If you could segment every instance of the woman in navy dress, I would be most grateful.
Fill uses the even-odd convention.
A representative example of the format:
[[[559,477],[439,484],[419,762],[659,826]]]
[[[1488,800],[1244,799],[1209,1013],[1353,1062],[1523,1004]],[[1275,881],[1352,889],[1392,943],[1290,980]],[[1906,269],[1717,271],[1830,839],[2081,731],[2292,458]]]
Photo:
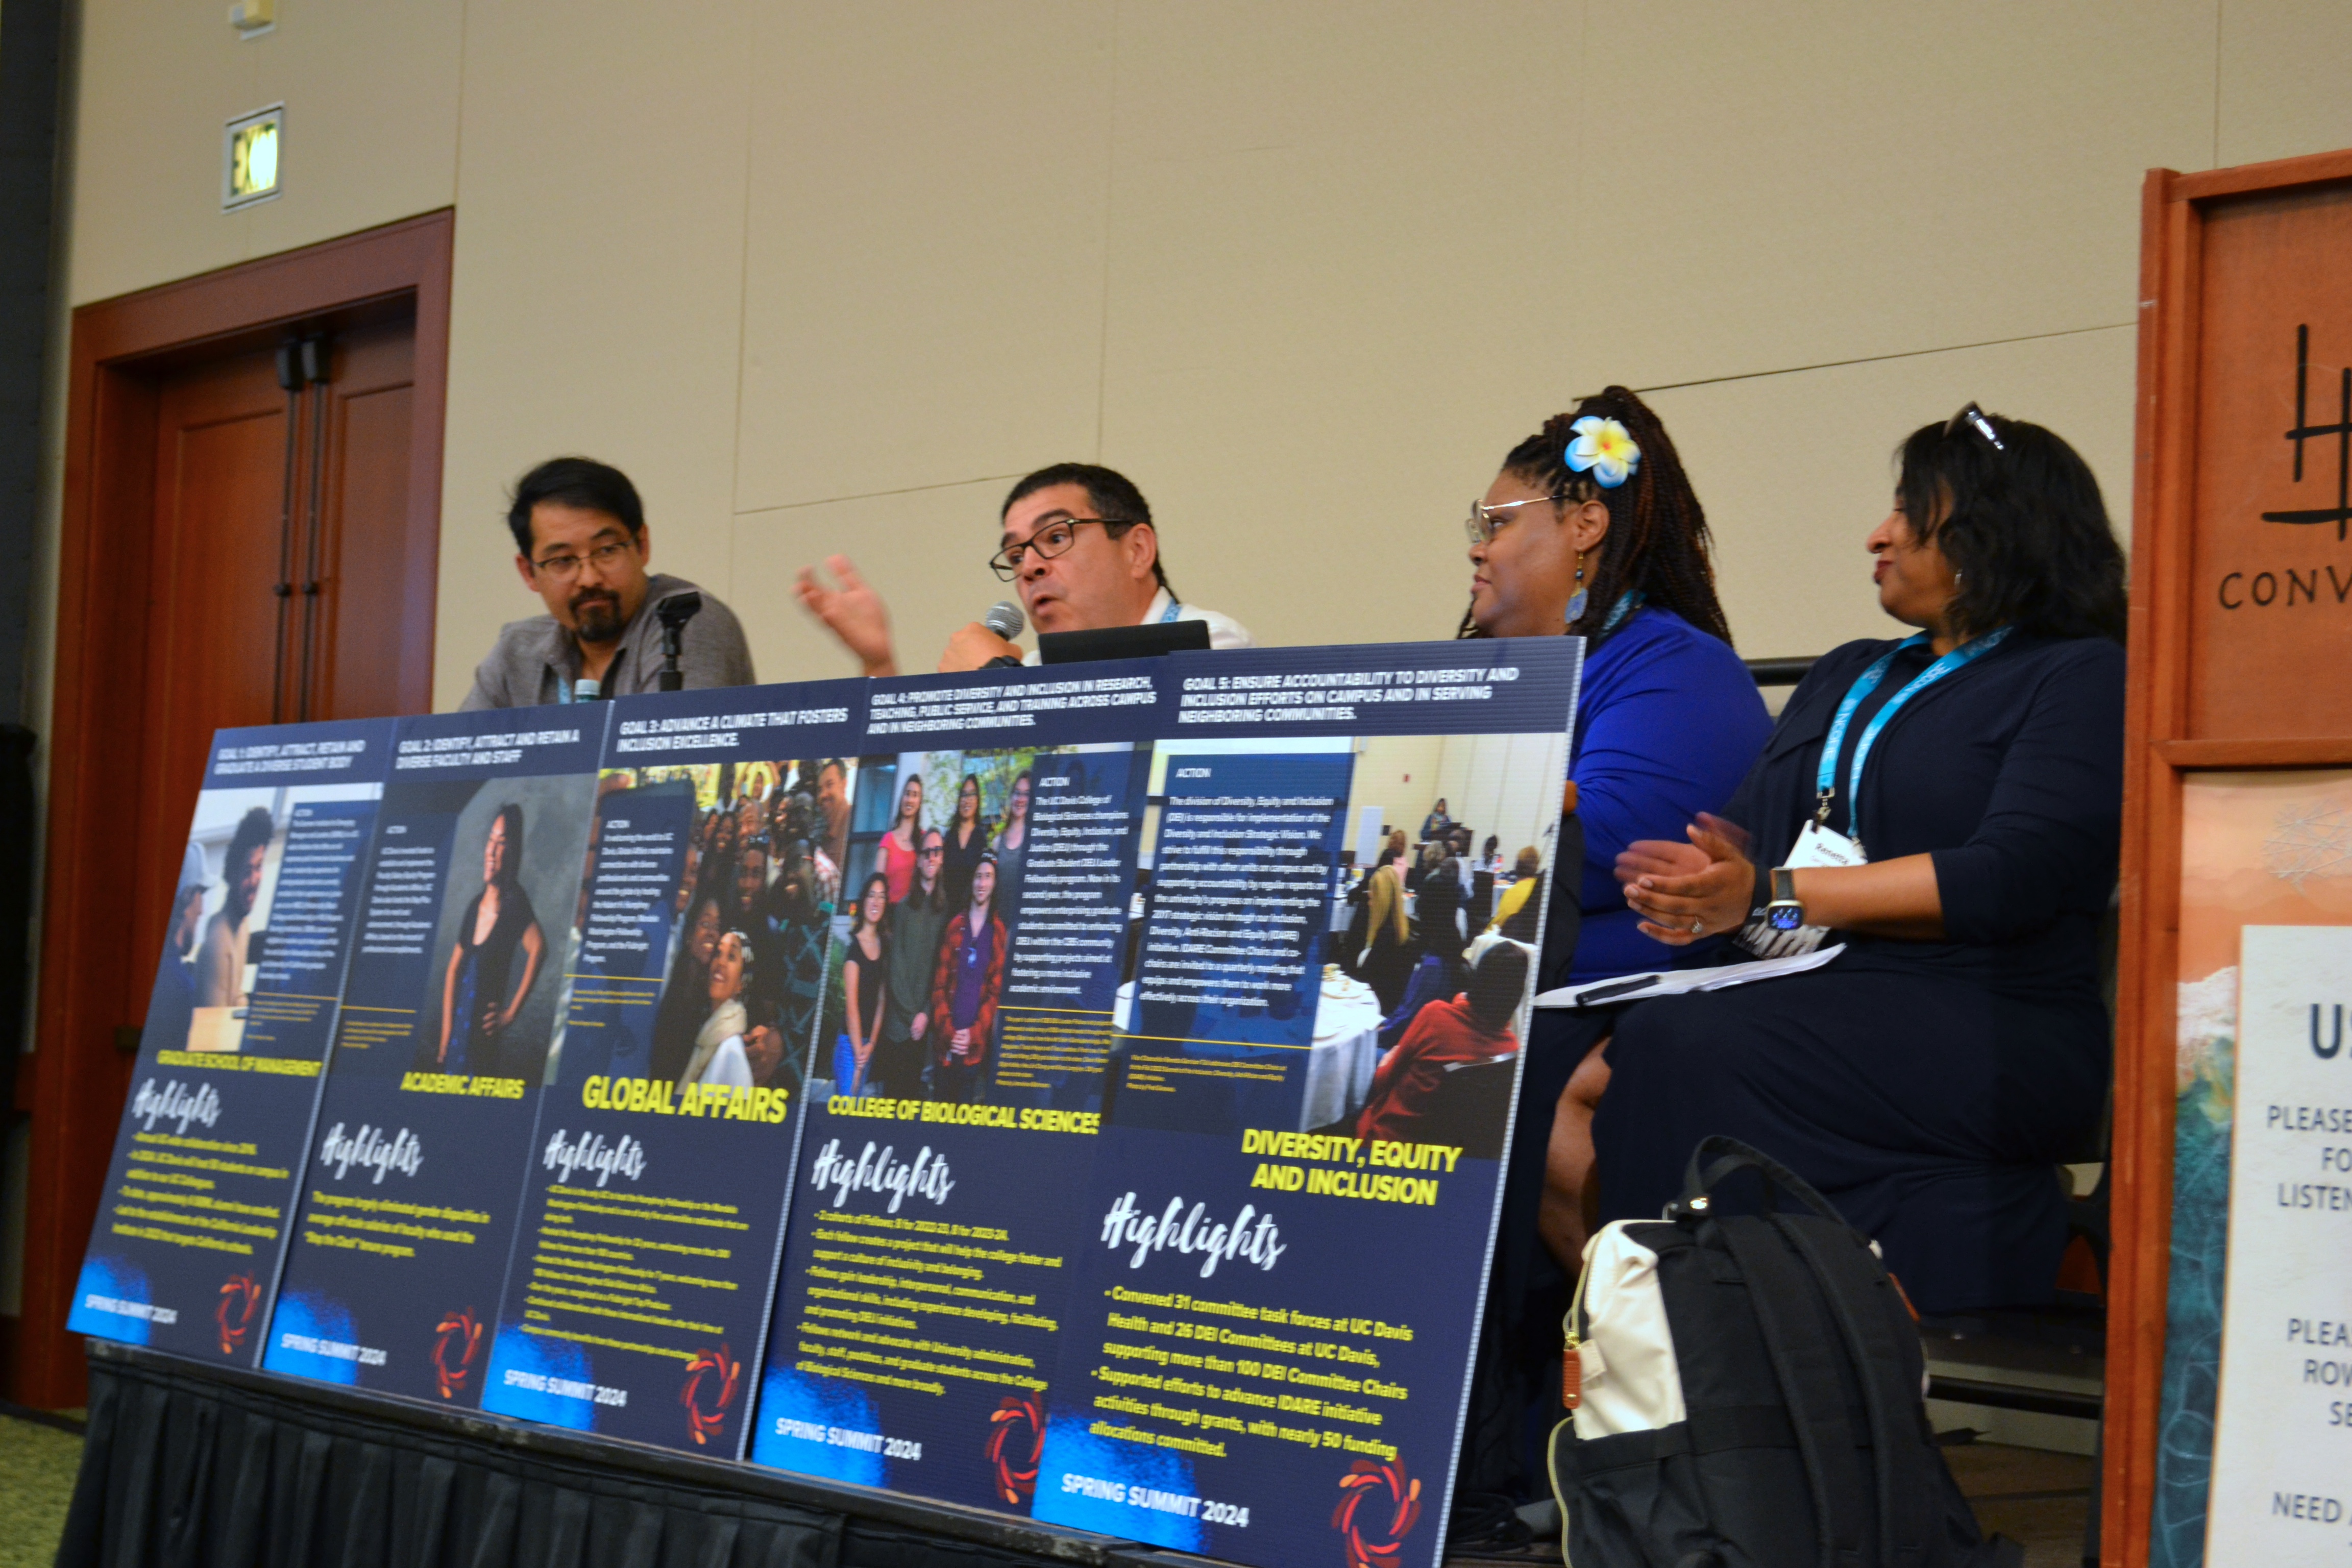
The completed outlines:
[[[2056,1166],[2096,1124],[2107,1086],[2110,1030],[2100,985],[2099,926],[2116,888],[2122,790],[2124,565],[2094,476],[2068,445],[2041,426],[1980,414],[1972,404],[1948,424],[1926,426],[1903,443],[1895,510],[1868,539],[1881,606],[1917,636],[1847,645],[1822,658],[1790,700],[1766,752],[1719,820],[1694,822],[1685,840],[1635,844],[1625,859],[1626,900],[1653,940],[1681,945],[1748,927],[1749,942],[1770,945],[1773,921],[1824,931],[1845,951],[1822,970],[1713,993],[1661,999],[1626,1010],[1605,1053],[1612,1074],[1594,1125],[1602,1216],[1653,1216],[1676,1193],[1689,1152],[1703,1136],[1726,1132],[1767,1151],[1801,1173],[1874,1239],[1919,1310],[1936,1311],[2049,1300],[2065,1237]],[[1858,848],[1835,863],[1776,872],[1814,821]]]

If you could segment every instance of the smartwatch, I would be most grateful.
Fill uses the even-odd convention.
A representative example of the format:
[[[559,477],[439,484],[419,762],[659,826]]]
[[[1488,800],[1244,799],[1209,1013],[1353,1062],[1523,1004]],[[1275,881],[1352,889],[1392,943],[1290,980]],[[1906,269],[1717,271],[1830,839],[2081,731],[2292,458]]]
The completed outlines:
[[[1780,867],[1769,871],[1771,898],[1765,910],[1766,922],[1775,931],[1787,932],[1801,929],[1805,923],[1803,906],[1797,897],[1794,886],[1792,868]]]

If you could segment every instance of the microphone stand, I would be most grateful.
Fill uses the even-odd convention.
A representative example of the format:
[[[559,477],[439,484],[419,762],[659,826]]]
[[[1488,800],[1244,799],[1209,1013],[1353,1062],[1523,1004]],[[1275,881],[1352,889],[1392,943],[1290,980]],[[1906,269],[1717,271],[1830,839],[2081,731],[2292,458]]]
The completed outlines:
[[[702,598],[698,593],[686,593],[663,599],[656,605],[656,613],[661,624],[663,665],[657,676],[656,689],[665,692],[683,689],[683,676],[680,667],[683,631],[686,626],[702,608]]]

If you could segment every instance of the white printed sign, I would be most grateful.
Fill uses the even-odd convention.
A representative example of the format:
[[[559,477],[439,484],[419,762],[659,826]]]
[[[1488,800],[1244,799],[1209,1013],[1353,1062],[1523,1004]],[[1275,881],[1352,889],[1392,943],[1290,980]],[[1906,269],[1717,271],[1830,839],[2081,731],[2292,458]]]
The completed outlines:
[[[2223,1335],[2206,1563],[2285,1568],[2352,1563],[2352,927],[2248,927],[2242,932]]]

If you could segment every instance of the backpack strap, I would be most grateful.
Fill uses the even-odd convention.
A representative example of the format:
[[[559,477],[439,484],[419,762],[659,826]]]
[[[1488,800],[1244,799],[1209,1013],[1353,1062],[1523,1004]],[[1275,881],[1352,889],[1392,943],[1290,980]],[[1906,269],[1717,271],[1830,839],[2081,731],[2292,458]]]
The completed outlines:
[[[1931,1528],[1927,1503],[1937,1493],[1934,1479],[1919,1462],[1924,1452],[1917,1384],[1907,1377],[1910,1369],[1896,1333],[1890,1283],[1875,1258],[1863,1247],[1824,1237],[1818,1227],[1776,1215],[1771,1221],[1813,1275],[1857,1376],[1869,1424],[1876,1482],[1879,1561],[1893,1568],[1909,1568],[1925,1562]]]
[[[1670,1220],[1700,1220],[1713,1212],[1712,1193],[1717,1186],[1739,1170],[1757,1170],[1765,1187],[1767,1214],[1780,1207],[1780,1193],[1784,1190],[1818,1215],[1843,1226],[1846,1222],[1834,1206],[1792,1170],[1747,1143],[1725,1135],[1712,1135],[1702,1140],[1695,1148],[1687,1164],[1683,1194],[1669,1205],[1665,1217]],[[1710,1152],[1720,1156],[1709,1163]]]
[[[1856,1448],[1861,1436],[1849,1417],[1845,1393],[1837,1370],[1843,1354],[1812,1274],[1791,1255],[1781,1235],[1766,1219],[1738,1216],[1708,1220],[1701,1237],[1711,1231],[1738,1266],[1787,1409],[1811,1491],[1821,1568],[1841,1568],[1864,1561],[1864,1515],[1870,1495]]]

